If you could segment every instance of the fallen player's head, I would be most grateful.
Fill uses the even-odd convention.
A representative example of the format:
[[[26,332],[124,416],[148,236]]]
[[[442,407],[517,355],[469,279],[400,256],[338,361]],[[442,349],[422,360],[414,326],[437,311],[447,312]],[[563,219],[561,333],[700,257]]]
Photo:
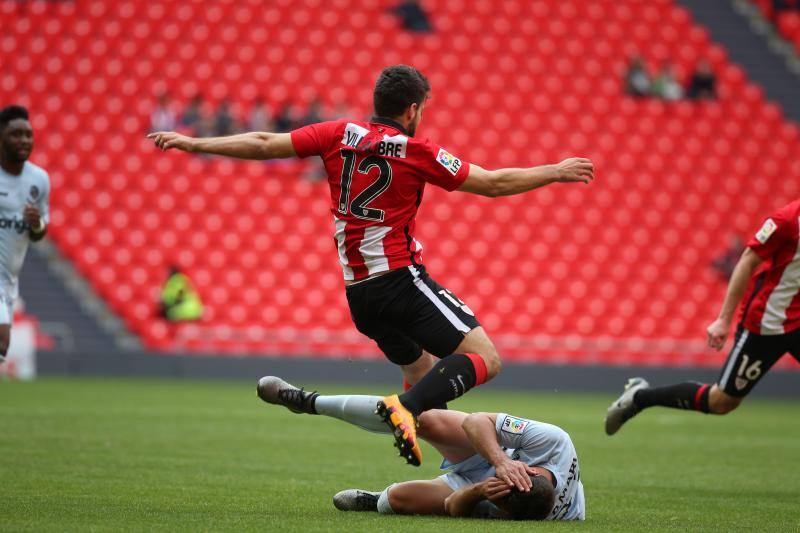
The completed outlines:
[[[515,488],[501,501],[497,505],[506,512],[515,520],[545,520],[552,510],[555,502],[555,490],[550,480],[541,475],[531,476],[532,486],[529,492],[522,492]]]

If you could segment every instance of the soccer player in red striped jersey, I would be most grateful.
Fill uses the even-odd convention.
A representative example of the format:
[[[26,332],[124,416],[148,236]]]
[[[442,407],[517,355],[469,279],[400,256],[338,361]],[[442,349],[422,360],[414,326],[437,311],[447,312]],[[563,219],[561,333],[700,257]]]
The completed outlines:
[[[739,323],[733,346],[716,384],[689,382],[652,389],[643,378],[630,378],[623,394],[609,407],[606,419],[606,432],[610,435],[615,434],[624,423],[643,409],[657,405],[716,414],[725,414],[737,408],[745,397],[778,360],[788,353],[800,362],[800,198],[779,209],[766,219],[759,230],[748,243],[732,274],[719,317],[707,327],[708,345],[719,351],[724,345],[739,303],[743,301]]]
[[[410,464],[421,464],[421,453],[416,438],[415,415],[443,405],[498,374],[501,363],[495,347],[469,307],[454,294],[430,278],[421,262],[422,245],[415,238],[415,219],[426,184],[490,197],[519,194],[556,182],[588,183],[594,178],[591,160],[571,157],[558,164],[527,168],[486,169],[463,161],[432,141],[415,137],[431,89],[426,78],[414,67],[398,65],[385,68],[376,82],[374,93],[375,116],[369,120],[339,120],[309,125],[286,134],[256,132],[217,138],[191,138],[172,132],[159,132],[148,135],[161,150],[172,149],[251,159],[321,156],[328,176],[336,245],[343,272],[350,312],[357,329],[375,341],[390,361],[400,365],[407,381],[414,384],[404,394],[385,396],[378,406],[378,413],[395,432],[398,447]],[[431,355],[441,358],[434,366]]]

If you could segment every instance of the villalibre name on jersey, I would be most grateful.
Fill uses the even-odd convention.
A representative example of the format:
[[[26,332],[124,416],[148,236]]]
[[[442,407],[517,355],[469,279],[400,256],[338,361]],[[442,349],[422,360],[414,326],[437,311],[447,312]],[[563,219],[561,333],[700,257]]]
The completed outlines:
[[[345,129],[342,140],[342,144],[358,150],[373,153],[377,155],[398,158],[406,158],[406,153],[408,138],[403,135],[398,135],[392,136],[384,135],[382,139],[368,140],[364,140],[370,130],[349,122]]]

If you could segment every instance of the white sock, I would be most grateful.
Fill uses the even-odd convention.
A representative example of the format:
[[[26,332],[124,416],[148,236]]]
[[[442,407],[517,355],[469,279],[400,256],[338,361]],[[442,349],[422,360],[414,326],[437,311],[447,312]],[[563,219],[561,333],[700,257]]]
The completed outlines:
[[[319,395],[315,401],[315,409],[318,414],[336,418],[357,426],[368,431],[379,433],[391,433],[388,427],[375,413],[376,406],[382,397],[362,395],[345,395],[325,396]]]
[[[394,483],[381,492],[377,504],[377,509],[380,514],[388,515],[395,514],[389,502],[389,491],[394,485]]]

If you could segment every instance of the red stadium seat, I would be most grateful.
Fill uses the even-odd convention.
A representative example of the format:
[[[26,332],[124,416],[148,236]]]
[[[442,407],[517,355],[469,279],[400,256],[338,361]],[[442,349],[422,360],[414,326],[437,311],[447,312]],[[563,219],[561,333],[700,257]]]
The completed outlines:
[[[800,173],[800,133],[728,57],[674,1],[602,0],[580,8],[570,2],[479,2],[466,7],[441,0],[427,1],[437,33],[421,36],[405,33],[381,5],[342,0],[302,4],[284,0],[265,7],[233,2],[186,3],[94,2],[79,10],[74,3],[30,3],[0,40],[0,55],[12,74],[0,80],[0,95],[32,106],[39,142],[34,160],[49,169],[53,185],[51,237],[149,348],[241,353],[349,353],[375,357],[375,346],[359,339],[350,323],[333,245],[327,184],[303,179],[309,167],[303,162],[258,163],[159,153],[143,139],[158,92],[168,91],[181,107],[199,91],[214,105],[229,97],[240,115],[261,97],[275,108],[290,100],[302,106],[319,97],[330,109],[344,102],[358,117],[368,113],[374,76],[387,62],[413,63],[427,72],[434,92],[421,131],[464,158],[491,168],[553,161],[574,154],[593,158],[598,178],[591,188],[550,187],[522,197],[491,201],[427,189],[417,229],[430,272],[472,305],[509,359],[524,360],[685,363],[691,356],[647,354],[640,342],[696,338],[725,289],[708,270],[730,233],[750,233],[764,211],[798,195],[800,184],[784,177]],[[652,70],[669,58],[684,82],[700,58],[709,60],[719,76],[719,102],[635,100],[624,95],[622,76],[631,53],[640,53]],[[175,328],[154,315],[155,297],[169,265],[184,267],[197,285],[207,309],[203,322]],[[583,352],[565,340],[622,338],[631,353]],[[800,16],[782,12],[776,23],[785,36],[800,44]],[[529,348],[542,336],[556,339],[550,356]],[[4,16],[14,3],[0,2]]]

